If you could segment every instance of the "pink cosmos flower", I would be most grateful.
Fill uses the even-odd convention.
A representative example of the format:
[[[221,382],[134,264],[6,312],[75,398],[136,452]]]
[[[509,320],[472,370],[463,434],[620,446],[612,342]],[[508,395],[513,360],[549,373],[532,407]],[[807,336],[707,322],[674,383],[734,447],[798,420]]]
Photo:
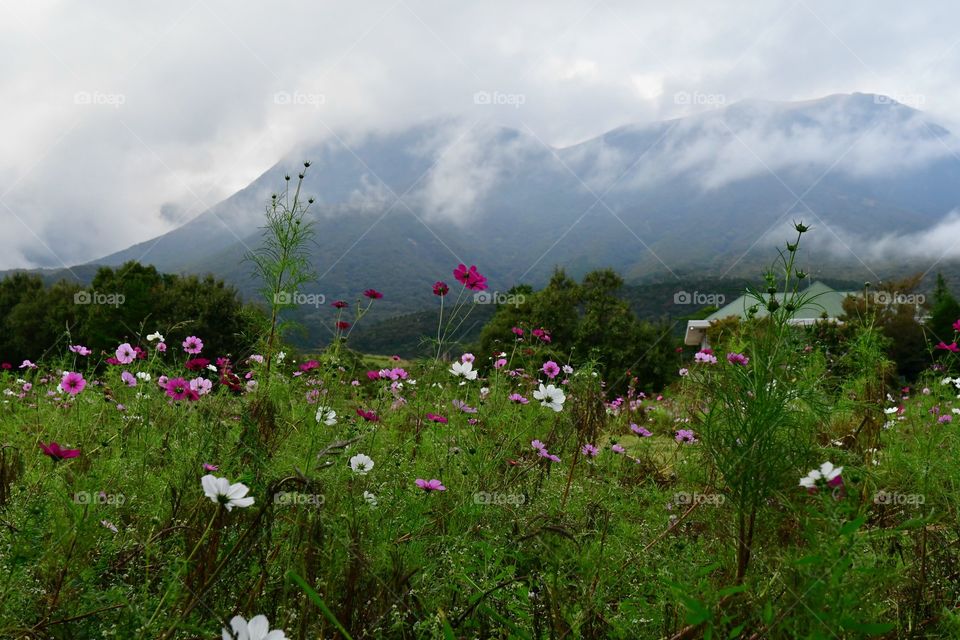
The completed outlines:
[[[19,368],[22,369],[27,368],[31,369],[35,369],[38,367],[28,359],[23,361]]]
[[[358,407],[356,410],[357,415],[367,421],[372,422],[377,422],[379,419],[377,415],[374,411],[366,411]]]
[[[598,455],[599,451],[594,445],[587,443],[581,448],[581,452],[586,456],[591,457],[595,457]]]
[[[960,331],[960,319],[958,319],[958,320],[954,322],[952,326],[955,331]]]
[[[448,419],[442,416],[435,414],[431,413],[427,413],[426,418],[431,421],[437,423],[444,424],[448,423]]]
[[[539,456],[550,460],[553,462],[561,462],[560,458],[554,454],[550,454],[547,449],[539,449]]]
[[[68,348],[72,352],[82,356],[88,356],[92,354],[92,351],[86,347],[82,345],[73,345]]]
[[[642,437],[651,437],[652,433],[644,427],[631,423],[630,428],[632,432]]]
[[[696,353],[694,357],[695,362],[699,363],[712,364],[717,364],[717,358],[713,355],[712,351],[708,349],[704,349]]]
[[[511,330],[516,336],[521,337],[524,335],[524,330],[521,328],[514,326]]]
[[[80,449],[64,449],[56,441],[52,441],[48,444],[39,443],[39,446],[42,450],[44,454],[51,458],[55,463],[65,459],[74,458],[78,457],[80,454]]]
[[[611,450],[617,454],[621,454],[625,453],[625,448],[618,444],[615,444],[611,446]]]
[[[186,353],[194,355],[201,353],[203,346],[202,340],[195,336],[189,336],[182,344],[183,348]]]
[[[538,450],[546,448],[543,442],[535,438],[535,440],[531,441],[531,447]]]
[[[437,479],[426,480],[418,478],[415,481],[416,486],[422,489],[426,492],[439,491],[446,491],[446,487]]]
[[[467,363],[468,362],[473,363],[475,360],[475,356],[471,353],[464,353],[461,357],[461,362]]]
[[[116,351],[116,359],[121,364],[129,364],[133,362],[137,355],[132,346],[128,343],[124,343],[119,346]]]
[[[433,294],[437,296],[442,297],[446,295],[449,291],[449,286],[445,282],[441,281],[436,281],[433,286]]]
[[[363,294],[366,297],[372,300],[379,299],[383,298],[383,294],[376,290],[371,288],[364,291]]]
[[[349,322],[343,321],[340,321],[336,322],[336,328],[342,330],[348,329],[351,326]]]
[[[454,399],[451,403],[456,408],[465,413],[474,414],[478,412],[477,408],[472,407],[465,402],[458,399]]]
[[[945,415],[941,415],[938,419],[938,423],[951,423],[952,421],[952,415],[948,414],[943,414]]]
[[[121,374],[122,381],[130,387],[134,387],[137,386],[137,382],[135,376],[127,371],[123,371]]]
[[[220,468],[216,465],[211,464],[207,463],[203,463],[203,470],[208,472],[212,471],[216,471]]]
[[[182,377],[178,377],[173,379],[168,380],[165,386],[166,395],[176,401],[190,400],[192,390],[188,381]]]
[[[163,342],[161,342],[157,344],[157,351],[160,353],[165,353],[167,350],[167,345]]]
[[[548,378],[553,379],[560,373],[560,367],[555,361],[549,360],[542,366],[542,370]]]
[[[494,363],[494,367],[495,369],[499,369],[507,365],[507,360],[504,358],[498,358]]]
[[[691,444],[697,442],[697,440],[693,431],[688,429],[681,429],[676,431],[675,439],[678,443],[682,443],[686,442]]]
[[[467,289],[474,291],[482,291],[487,289],[487,279],[477,271],[477,267],[472,264],[469,268],[460,263],[453,273],[454,277]]]
[[[749,358],[742,354],[733,352],[729,352],[726,357],[729,363],[741,366],[746,366],[749,362]]]
[[[512,393],[508,398],[512,402],[520,404],[528,404],[529,400],[520,394],[516,393]]]
[[[210,364],[210,360],[206,358],[192,358],[186,362],[184,366],[187,370],[194,371],[200,371],[206,369]]]
[[[343,300],[337,300],[330,305],[334,307],[334,308],[341,309],[349,307],[349,303]]]
[[[953,352],[960,352],[960,348],[955,341],[948,344],[942,341],[940,341],[935,348],[941,350],[947,350]]]
[[[81,374],[73,372],[66,372],[61,381],[61,388],[72,396],[76,396],[83,391],[86,385],[86,381]]]

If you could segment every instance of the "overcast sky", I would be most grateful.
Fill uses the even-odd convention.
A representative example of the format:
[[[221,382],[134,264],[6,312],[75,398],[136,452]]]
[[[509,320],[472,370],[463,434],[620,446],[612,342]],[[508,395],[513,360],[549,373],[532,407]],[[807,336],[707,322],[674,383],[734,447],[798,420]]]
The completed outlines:
[[[211,0],[165,2],[0,0],[0,268],[73,264],[91,260],[169,230],[252,181],[300,142],[401,127],[433,117],[461,116],[528,128],[557,147],[586,139],[620,125],[678,117],[747,98],[798,100],[851,91],[883,93],[927,112],[951,130],[960,111],[960,5],[954,2],[798,1],[707,2],[606,0],[298,2],[243,3]]]

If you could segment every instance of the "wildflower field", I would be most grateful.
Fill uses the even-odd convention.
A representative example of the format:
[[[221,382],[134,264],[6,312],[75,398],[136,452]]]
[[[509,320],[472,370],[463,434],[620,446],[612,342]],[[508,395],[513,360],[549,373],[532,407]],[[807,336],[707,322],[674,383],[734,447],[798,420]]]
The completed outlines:
[[[348,332],[388,291],[358,288],[357,298],[333,302],[329,321],[337,337],[319,353],[296,354],[284,340],[282,291],[308,279],[298,268],[309,230],[297,200],[279,205],[275,197],[258,266],[270,308],[258,351],[215,354],[183,326],[149,326],[107,352],[71,343],[0,372],[0,638],[701,638],[950,638],[960,636],[960,529],[958,483],[960,388],[954,342],[934,351],[935,363],[907,388],[895,380],[870,309],[847,321],[842,341],[790,325],[793,311],[807,303],[794,262],[804,225],[753,298],[766,315],[747,320],[712,348],[678,354],[670,383],[656,389],[634,376],[604,380],[602,362],[572,355],[547,326],[520,322],[489,352],[468,352],[445,337],[472,310],[472,294],[488,287],[479,267],[462,265],[424,285],[444,308],[429,356],[414,362],[351,352]]]

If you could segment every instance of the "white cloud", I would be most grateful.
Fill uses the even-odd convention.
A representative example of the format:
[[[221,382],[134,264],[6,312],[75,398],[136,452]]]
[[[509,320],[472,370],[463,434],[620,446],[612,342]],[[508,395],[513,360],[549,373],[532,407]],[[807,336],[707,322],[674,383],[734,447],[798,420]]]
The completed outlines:
[[[330,135],[399,128],[434,117],[453,116],[530,129],[556,147],[584,140],[620,125],[709,111],[716,105],[678,102],[677,93],[720,97],[726,105],[744,98],[796,99],[857,90],[918,97],[933,119],[950,124],[960,102],[955,80],[960,59],[950,53],[960,6],[943,1],[921,13],[909,5],[856,2],[635,3],[624,0],[458,3],[424,0],[307,4],[290,0],[242,7],[225,0],[176,0],[158,4],[121,2],[71,3],[55,0],[0,5],[0,57],[7,61],[0,87],[0,120],[5,126],[0,151],[0,197],[29,227],[0,205],[0,267],[71,264],[95,258],[161,233],[249,183],[296,145]],[[489,191],[500,168],[470,166],[476,147],[450,157],[436,175],[458,176],[448,184],[430,183],[433,213],[458,216]],[[721,183],[757,169],[757,162],[730,146],[713,159],[707,145],[677,149],[677,162],[705,172],[705,184]],[[849,155],[849,166],[896,166],[934,151],[920,146],[884,159],[885,140],[870,138]],[[814,157],[847,141],[794,136],[798,154]],[[764,161],[777,163],[776,137],[759,134],[746,140]],[[523,103],[475,104],[478,90],[523,97]]]

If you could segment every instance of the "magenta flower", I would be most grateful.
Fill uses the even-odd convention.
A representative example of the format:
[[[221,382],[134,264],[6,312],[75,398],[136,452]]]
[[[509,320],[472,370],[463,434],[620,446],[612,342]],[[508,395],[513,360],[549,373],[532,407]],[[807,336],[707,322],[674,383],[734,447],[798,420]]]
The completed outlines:
[[[165,353],[167,350],[167,345],[163,342],[161,342],[157,344],[157,351],[160,353]]]
[[[474,291],[482,291],[487,289],[487,279],[477,271],[477,267],[472,264],[469,268],[460,263],[453,273],[455,279],[463,285],[467,289]]]
[[[363,294],[366,297],[372,300],[379,299],[383,298],[383,294],[376,290],[371,288],[364,291]]]
[[[955,331],[960,331],[960,319],[958,319],[958,320],[954,322],[952,326]]]
[[[676,431],[675,440],[679,443],[693,443],[698,442],[693,431],[688,429],[681,429]]]
[[[554,379],[560,372],[560,367],[555,361],[549,360],[542,366],[542,370],[550,379]]]
[[[336,328],[342,330],[348,329],[351,326],[349,322],[343,321],[340,321],[336,322]]]
[[[116,359],[121,364],[131,364],[136,358],[136,352],[129,343],[124,343],[117,348],[116,353]]]
[[[522,328],[514,326],[511,330],[516,336],[521,337],[524,335],[524,331]]]
[[[495,369],[499,369],[507,365],[507,360],[504,358],[498,358],[494,363],[494,367]]]
[[[200,354],[203,348],[203,343],[197,336],[189,336],[182,344],[183,348],[186,353],[194,355]]]
[[[39,442],[39,446],[45,455],[51,458],[55,463],[65,459],[74,458],[78,457],[80,454],[80,449],[64,449],[56,441],[52,441],[47,445]]]
[[[528,404],[529,400],[520,394],[514,393],[507,398],[512,402],[520,404]]]
[[[955,341],[948,344],[942,341],[941,341],[936,345],[935,349],[951,351],[952,352],[960,352],[960,348]]]
[[[749,358],[745,355],[738,353],[732,352],[728,353],[726,357],[729,363],[736,365],[742,366],[746,366],[749,362]]]
[[[203,463],[203,470],[208,472],[212,471],[216,471],[220,468],[216,465],[211,464],[207,463]]]
[[[349,303],[343,300],[337,300],[330,305],[334,307],[334,308],[341,309],[349,307]]]
[[[952,421],[952,415],[948,414],[943,414],[945,415],[941,415],[938,419],[938,423],[951,423]]]
[[[176,401],[190,400],[192,391],[190,384],[187,380],[181,377],[179,377],[168,380],[165,386],[166,395]]]
[[[378,422],[379,419],[377,415],[374,411],[366,411],[358,407],[356,410],[357,415],[367,421],[372,422]]]
[[[427,419],[433,422],[438,423],[444,424],[448,423],[448,419],[442,416],[436,414],[430,413],[426,414]]]
[[[535,438],[535,440],[531,441],[531,447],[535,449],[541,450],[546,448],[543,442]]]
[[[598,455],[599,451],[594,445],[587,443],[581,448],[581,452],[586,456],[591,457],[595,457]]]
[[[83,391],[86,385],[86,381],[80,373],[70,372],[66,372],[61,381],[61,388],[72,396],[76,396]]]
[[[436,281],[433,286],[433,294],[441,297],[445,296],[449,291],[449,286],[445,282],[441,281]]]
[[[417,478],[415,481],[416,486],[422,489],[426,492],[439,491],[446,491],[446,487],[437,479],[426,480]]]

